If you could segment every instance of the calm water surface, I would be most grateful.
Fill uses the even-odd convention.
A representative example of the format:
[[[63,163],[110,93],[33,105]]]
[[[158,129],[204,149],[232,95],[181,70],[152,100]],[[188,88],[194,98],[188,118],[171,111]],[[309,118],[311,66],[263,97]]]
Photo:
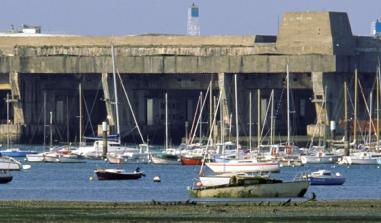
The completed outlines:
[[[197,177],[199,166],[164,165],[136,164],[131,164],[117,165],[107,164],[103,161],[86,161],[86,163],[68,164],[40,163],[33,163],[31,169],[26,171],[12,172],[14,179],[9,183],[0,185],[0,199],[5,200],[70,200],[93,201],[139,201],[164,200],[170,201],[177,200],[186,200],[191,198],[186,189],[188,185],[192,184],[193,179]],[[312,192],[316,193],[319,200],[342,199],[381,199],[381,168],[377,166],[350,166],[350,167],[335,165],[308,165],[301,167],[286,167],[282,168],[280,173],[272,174],[272,177],[287,180],[292,180],[295,175],[304,171],[315,171],[321,169],[328,169],[334,172],[339,172],[346,177],[346,182],[341,186],[310,186],[307,192],[306,197],[310,196]],[[146,177],[137,180],[117,181],[98,181],[95,176],[93,180],[89,179],[97,167],[118,168],[122,167],[132,171],[137,167],[146,173]],[[160,175],[161,179],[161,183],[153,183],[153,176]]]

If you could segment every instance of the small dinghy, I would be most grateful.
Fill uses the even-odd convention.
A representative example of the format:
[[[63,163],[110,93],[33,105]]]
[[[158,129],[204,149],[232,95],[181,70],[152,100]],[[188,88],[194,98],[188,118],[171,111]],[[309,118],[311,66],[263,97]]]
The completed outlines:
[[[139,179],[143,176],[145,176],[144,172],[141,172],[139,167],[133,172],[128,172],[123,169],[99,169],[95,170],[95,173],[99,181],[100,180],[135,180]]]
[[[10,182],[11,180],[12,182],[13,177],[6,172],[8,171],[2,171],[0,175],[0,184],[5,184]]]
[[[318,170],[320,171],[312,172],[312,173],[307,175],[306,177],[312,186],[313,185],[342,185],[345,181],[345,177],[344,177],[339,173],[338,172],[334,174],[331,171],[327,170]]]

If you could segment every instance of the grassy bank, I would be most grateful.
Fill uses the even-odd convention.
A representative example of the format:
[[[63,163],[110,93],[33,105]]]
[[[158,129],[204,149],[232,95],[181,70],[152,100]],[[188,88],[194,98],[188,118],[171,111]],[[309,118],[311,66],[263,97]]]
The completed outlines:
[[[117,202],[85,202],[41,201],[0,201],[0,222],[111,222],[124,222],[128,221],[151,222],[155,221],[170,222],[196,222],[200,221],[217,222],[317,222],[325,221],[332,222],[381,222],[381,200],[357,201],[340,201],[276,202],[248,202],[220,203],[172,202],[123,203]]]

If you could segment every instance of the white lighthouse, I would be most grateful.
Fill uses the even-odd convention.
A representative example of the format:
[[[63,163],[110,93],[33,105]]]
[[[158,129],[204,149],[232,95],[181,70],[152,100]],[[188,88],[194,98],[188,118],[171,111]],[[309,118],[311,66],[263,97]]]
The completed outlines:
[[[188,14],[187,31],[188,35],[193,35],[191,36],[200,35],[199,17],[199,10],[198,6],[193,3],[191,7],[188,10]]]

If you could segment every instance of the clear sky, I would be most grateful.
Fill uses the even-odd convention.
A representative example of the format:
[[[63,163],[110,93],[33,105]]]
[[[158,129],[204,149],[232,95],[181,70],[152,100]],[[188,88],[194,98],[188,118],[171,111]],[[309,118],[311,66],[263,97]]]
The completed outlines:
[[[285,11],[320,11],[324,10],[337,11],[343,11],[348,13],[352,27],[352,32],[356,35],[370,35],[370,23],[381,16],[381,0],[193,0],[68,0],[0,0],[0,31],[9,30],[12,24],[16,27],[22,24],[41,25],[43,32],[85,35],[125,35],[151,33],[186,34],[187,10],[194,1],[200,8],[200,23],[202,35],[227,35],[276,34],[279,20]]]

